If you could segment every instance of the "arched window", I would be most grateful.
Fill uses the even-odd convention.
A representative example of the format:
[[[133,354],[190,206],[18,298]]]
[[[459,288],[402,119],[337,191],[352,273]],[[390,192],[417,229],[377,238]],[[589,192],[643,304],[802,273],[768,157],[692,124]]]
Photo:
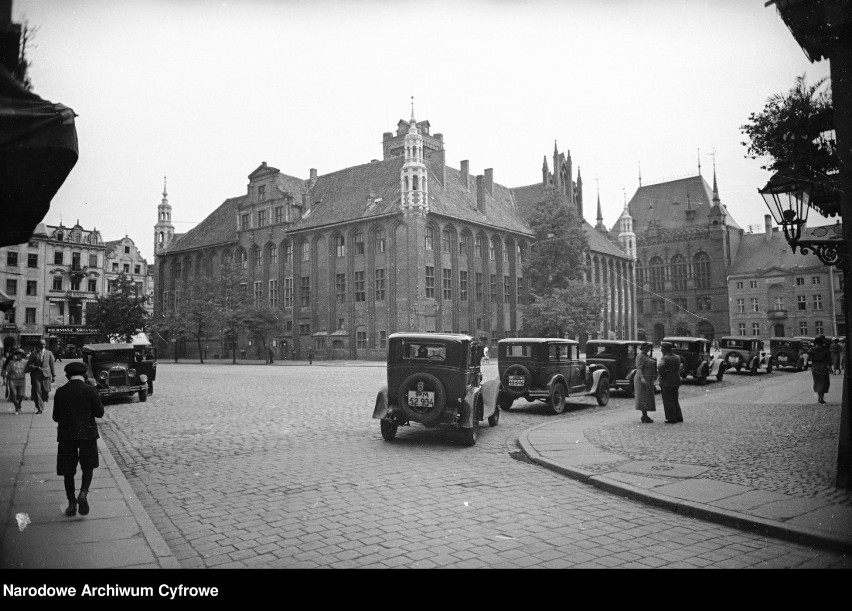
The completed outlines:
[[[434,229],[431,227],[426,227],[425,240],[425,250],[434,250]]]
[[[672,257],[671,262],[671,273],[673,290],[679,291],[686,290],[687,270],[686,258],[679,254]]]
[[[345,241],[343,236],[337,236],[335,239],[335,248],[337,257],[344,257],[346,253],[345,246]]]
[[[283,252],[283,261],[285,264],[292,263],[292,246],[290,242],[284,242],[282,246]]]
[[[450,245],[451,235],[449,230],[445,229],[442,232],[442,252],[449,253],[450,251]]]
[[[384,253],[386,248],[386,242],[385,233],[383,229],[377,229],[374,234],[375,252],[378,253]]]
[[[270,245],[269,247],[268,260],[268,264],[273,265],[277,265],[278,261],[278,248],[274,245]]]
[[[364,255],[365,251],[364,242],[364,235],[360,231],[355,233],[353,237],[354,249],[354,253],[356,256],[360,255]]]
[[[253,250],[253,263],[252,263],[255,268],[259,268],[262,264],[262,252],[259,247],[255,246]]]
[[[412,177],[413,181],[412,179],[413,190],[416,191],[418,190],[418,177],[419,176],[415,175]]]
[[[248,267],[248,259],[246,251],[242,250],[241,250],[239,255],[240,267],[242,269],[247,269]]]
[[[665,280],[664,264],[662,258],[656,256],[650,259],[648,267],[650,287],[652,292],[661,292],[664,290]]]
[[[708,255],[704,252],[698,252],[693,259],[693,264],[696,288],[710,288],[710,260]]]
[[[310,261],[310,243],[307,241],[303,241],[301,245],[301,261]]]
[[[494,261],[496,257],[496,247],[495,240],[496,239],[492,238],[489,241],[489,260]]]

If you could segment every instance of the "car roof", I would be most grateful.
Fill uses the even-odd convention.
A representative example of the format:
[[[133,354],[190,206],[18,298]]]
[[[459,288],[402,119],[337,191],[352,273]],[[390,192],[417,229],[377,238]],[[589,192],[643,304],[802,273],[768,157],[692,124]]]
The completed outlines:
[[[724,340],[730,340],[745,341],[758,340],[762,341],[762,338],[753,336],[726,336],[719,339]]]
[[[788,337],[780,336],[778,337],[772,337],[771,336],[770,341],[801,341],[802,338],[796,337]]]
[[[695,341],[707,343],[711,343],[709,339],[699,337],[689,336],[671,336],[669,337],[664,337],[662,341],[666,342],[677,341]]]
[[[586,345],[590,344],[603,345],[640,345],[646,343],[641,340],[619,340],[597,339],[587,340]]]
[[[97,344],[90,344],[84,345],[82,349],[85,351],[107,351],[111,350],[115,351],[120,350],[133,350],[133,344],[127,343],[101,343]]]
[[[808,336],[794,336],[794,339],[805,340],[809,341],[813,341],[815,338],[816,337]]]
[[[466,334],[438,333],[428,333],[398,332],[390,335],[388,339],[404,339],[426,341],[434,340],[453,341],[469,341],[475,339],[471,336]]]
[[[562,338],[529,338],[520,337],[516,338],[506,338],[498,340],[498,344],[509,343],[560,343],[578,345],[579,341]]]

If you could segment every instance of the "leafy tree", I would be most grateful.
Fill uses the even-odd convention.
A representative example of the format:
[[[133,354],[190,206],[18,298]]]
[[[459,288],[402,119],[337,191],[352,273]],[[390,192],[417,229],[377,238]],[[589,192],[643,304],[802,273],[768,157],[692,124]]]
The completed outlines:
[[[150,323],[150,316],[145,307],[148,297],[138,294],[136,285],[122,272],[117,278],[114,290],[105,296],[98,296],[93,308],[87,312],[87,323],[112,339],[118,339],[129,343],[135,334],[146,329]]]
[[[811,180],[824,180],[827,174],[835,172],[838,168],[836,141],[827,135],[833,130],[833,109],[830,87],[824,87],[827,79],[821,79],[812,85],[808,85],[804,74],[797,78],[794,86],[785,94],[776,94],[768,98],[762,111],[749,115],[749,122],[740,128],[749,140],[742,143],[747,149],[746,158],[767,159],[761,167],[772,172],[789,172],[791,178],[803,178]]]
[[[282,328],[284,320],[283,313],[279,309],[270,307],[263,304],[251,304],[242,311],[242,327],[246,334],[261,346],[264,358],[267,358],[268,351],[267,344],[267,337],[279,334]]]
[[[218,332],[223,314],[223,302],[219,289],[219,283],[217,279],[202,275],[195,274],[190,279],[182,296],[181,303],[176,306],[177,323],[180,328],[180,335],[196,342],[201,363],[205,362],[202,344],[213,331]]]
[[[160,315],[152,322],[151,326],[153,333],[167,343],[172,342],[174,346],[174,359],[177,364],[179,357],[177,348],[178,342],[186,336],[186,326],[182,316],[179,310],[172,308],[165,313]]]
[[[553,290],[565,288],[574,280],[582,279],[586,267],[585,258],[589,248],[588,239],[583,229],[582,220],[574,206],[568,203],[567,198],[550,188],[545,198],[532,206],[532,211],[527,220],[534,233],[534,242],[524,266],[524,275],[529,279],[531,292],[535,295],[547,295]]]
[[[603,308],[604,298],[602,289],[589,282],[575,280],[567,288],[558,288],[547,294],[536,298],[534,302],[525,308],[524,319],[524,333],[533,337],[575,337],[587,333],[594,334],[603,318]]]

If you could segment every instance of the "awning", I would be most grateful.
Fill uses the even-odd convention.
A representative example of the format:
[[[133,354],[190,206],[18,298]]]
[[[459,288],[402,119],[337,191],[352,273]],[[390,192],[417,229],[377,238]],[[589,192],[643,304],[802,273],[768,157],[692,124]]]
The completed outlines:
[[[15,300],[10,297],[0,288],[0,312],[5,312],[14,307]]]
[[[63,105],[50,102],[25,89],[4,67],[0,65],[0,216],[3,220],[0,230],[0,247],[25,243],[29,241],[38,223],[44,219],[52,199],[78,160],[78,145],[73,110]]]

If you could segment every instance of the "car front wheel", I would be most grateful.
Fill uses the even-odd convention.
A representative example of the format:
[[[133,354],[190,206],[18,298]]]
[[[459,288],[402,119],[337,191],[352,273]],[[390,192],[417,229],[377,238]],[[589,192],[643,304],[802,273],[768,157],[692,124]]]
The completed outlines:
[[[599,382],[598,387],[595,394],[598,405],[603,406],[607,405],[608,401],[609,401],[610,391],[609,381],[608,378],[601,378]]]
[[[398,429],[398,424],[390,420],[386,419],[381,419],[380,422],[381,433],[383,438],[387,441],[393,441],[397,433]]]

